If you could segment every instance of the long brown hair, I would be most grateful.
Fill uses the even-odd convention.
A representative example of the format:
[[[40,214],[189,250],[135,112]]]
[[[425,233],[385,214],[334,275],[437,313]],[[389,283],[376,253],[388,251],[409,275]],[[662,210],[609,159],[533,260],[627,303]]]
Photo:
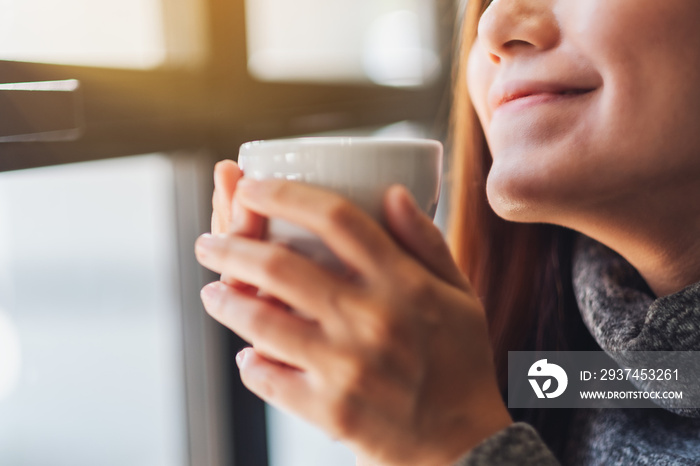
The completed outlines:
[[[457,45],[450,133],[451,161],[451,206],[448,236],[454,257],[461,269],[470,279],[486,310],[499,383],[505,397],[507,389],[507,351],[566,350],[594,349],[596,345],[583,325],[576,306],[571,279],[571,260],[574,232],[554,225],[512,223],[499,218],[490,207],[486,195],[486,180],[491,164],[491,157],[483,131],[468,95],[466,73],[467,55],[475,39],[479,20],[489,1],[469,0]],[[552,448],[561,453],[565,439],[560,422],[555,422],[552,430],[552,411],[560,411],[555,417],[570,415],[559,410],[520,413],[514,415],[534,424]]]

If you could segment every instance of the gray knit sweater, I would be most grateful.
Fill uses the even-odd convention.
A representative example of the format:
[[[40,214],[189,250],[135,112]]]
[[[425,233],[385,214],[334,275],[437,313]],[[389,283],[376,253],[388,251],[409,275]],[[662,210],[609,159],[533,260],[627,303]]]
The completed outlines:
[[[637,271],[617,253],[582,235],[578,240],[573,263],[574,290],[583,320],[602,349],[609,351],[635,350],[640,351],[700,351],[700,282],[671,295],[656,300]],[[563,459],[564,465],[700,465],[700,410],[678,410],[673,412],[660,408],[656,409],[578,409],[574,415]],[[532,427],[524,423],[516,423],[484,441],[458,462],[457,466],[512,466],[556,465],[560,464]]]

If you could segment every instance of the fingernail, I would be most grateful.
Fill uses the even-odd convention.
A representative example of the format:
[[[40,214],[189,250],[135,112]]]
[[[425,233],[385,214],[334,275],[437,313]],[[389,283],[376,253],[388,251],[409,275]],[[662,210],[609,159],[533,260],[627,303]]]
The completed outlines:
[[[207,233],[200,236],[197,240],[195,245],[197,249],[201,249],[208,250],[214,248],[215,239],[212,234]]]
[[[217,168],[217,167],[215,164],[213,176],[214,188],[215,188],[220,184],[219,177],[220,177]]]
[[[247,348],[242,350],[236,355],[236,362],[239,368],[241,368],[243,364],[246,357]]]
[[[200,292],[200,296],[202,301],[205,305],[205,307],[213,303],[219,299],[221,288],[221,282],[213,282],[203,287]]]
[[[220,170],[222,162],[217,162],[214,167],[214,185],[215,187],[220,186],[222,181],[221,176],[221,170]]]
[[[204,249],[209,249],[213,248],[216,244],[216,237],[210,233],[205,233],[197,239],[197,243],[201,245]]]

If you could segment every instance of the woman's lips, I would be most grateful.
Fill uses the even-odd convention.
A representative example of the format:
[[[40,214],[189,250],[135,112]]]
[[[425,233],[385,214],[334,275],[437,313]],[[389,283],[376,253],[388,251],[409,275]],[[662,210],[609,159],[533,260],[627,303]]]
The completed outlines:
[[[594,87],[543,82],[517,81],[494,86],[489,94],[489,103],[493,113],[505,107],[511,108],[518,107],[518,108],[543,103],[576,98],[589,93],[594,90]]]
[[[517,109],[522,109],[544,103],[572,101],[588,94],[593,90],[576,90],[574,91],[568,91],[560,93],[554,93],[546,92],[522,95],[504,100],[494,109],[494,114],[506,111],[513,111]]]

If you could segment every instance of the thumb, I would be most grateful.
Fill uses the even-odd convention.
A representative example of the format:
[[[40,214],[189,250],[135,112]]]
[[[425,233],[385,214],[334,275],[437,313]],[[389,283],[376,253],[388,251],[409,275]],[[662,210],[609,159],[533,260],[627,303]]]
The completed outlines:
[[[231,160],[223,160],[216,164],[214,170],[214,192],[212,200],[212,205],[213,209],[211,223],[211,230],[213,234],[219,234],[226,233],[232,217],[232,210],[231,205],[236,184],[243,174],[237,164]]]
[[[409,191],[403,185],[394,185],[389,188],[385,194],[384,203],[385,216],[390,232],[402,247],[435,275],[453,285],[463,289],[469,288],[468,282],[455,263],[440,230],[435,226],[433,222],[418,206]]]

